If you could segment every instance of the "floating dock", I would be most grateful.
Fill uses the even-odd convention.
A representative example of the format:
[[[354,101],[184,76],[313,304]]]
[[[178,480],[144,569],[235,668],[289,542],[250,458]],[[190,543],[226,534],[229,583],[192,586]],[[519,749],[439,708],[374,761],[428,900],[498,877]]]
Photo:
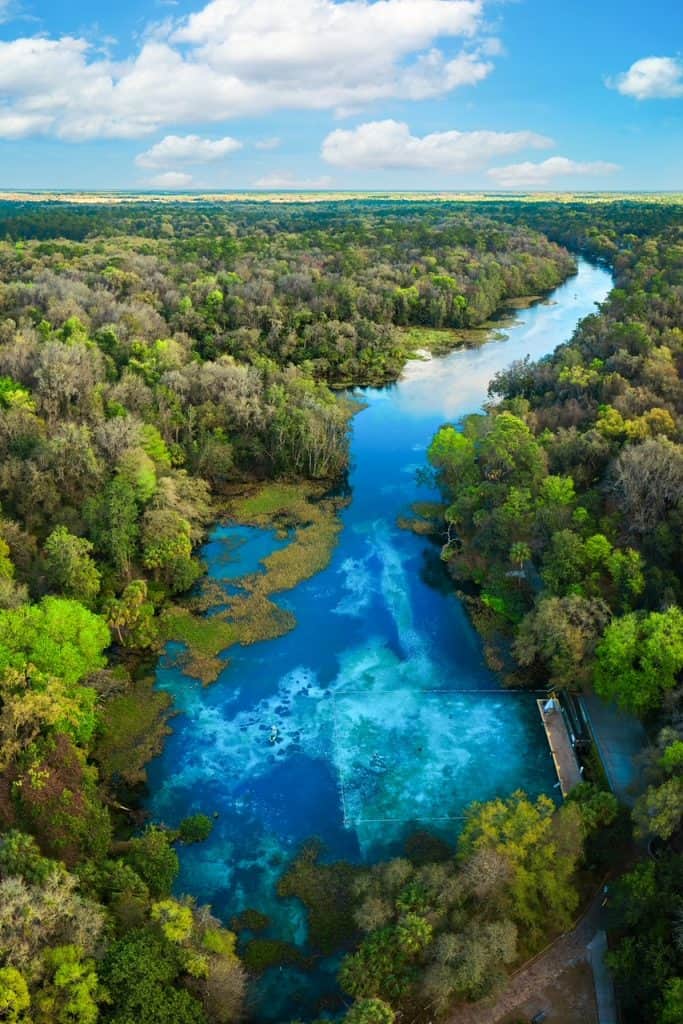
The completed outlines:
[[[582,777],[565,719],[560,708],[559,702],[555,699],[537,699],[537,704],[549,744],[563,797],[566,797],[571,790],[582,781]]]

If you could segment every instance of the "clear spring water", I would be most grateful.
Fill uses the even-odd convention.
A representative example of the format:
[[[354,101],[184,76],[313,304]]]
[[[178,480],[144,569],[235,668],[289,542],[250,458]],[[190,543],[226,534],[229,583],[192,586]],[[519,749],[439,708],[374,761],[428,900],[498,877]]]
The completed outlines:
[[[158,685],[172,693],[178,715],[162,755],[151,764],[148,808],[155,819],[173,825],[191,813],[219,813],[209,841],[182,849],[178,891],[191,893],[226,919],[248,906],[264,910],[272,919],[271,935],[305,944],[305,920],[298,904],[275,897],[276,880],[304,840],[315,835],[324,841],[327,859],[373,860],[397,852],[406,835],[420,825],[455,840],[462,811],[471,802],[524,789],[531,795],[554,792],[555,774],[532,694],[504,693],[483,660],[481,644],[449,582],[433,542],[397,528],[396,519],[415,501],[433,497],[415,479],[433,433],[441,424],[480,409],[491,377],[515,358],[542,356],[570,337],[577,323],[607,296],[612,280],[606,269],[581,261],[578,275],[554,291],[549,301],[522,312],[503,340],[426,361],[411,362],[397,385],[361,391],[366,408],[353,419],[351,504],[342,514],[344,528],[329,568],[276,600],[296,613],[297,629],[281,638],[230,650],[220,681],[206,689],[172,666],[172,649],[158,666]],[[275,970],[264,977],[253,994],[252,1016],[258,1021],[287,1021],[315,1013],[317,1000],[334,986],[335,960],[320,962],[313,974]],[[282,542],[270,531],[222,525],[215,528],[203,553],[212,576],[230,588]]]

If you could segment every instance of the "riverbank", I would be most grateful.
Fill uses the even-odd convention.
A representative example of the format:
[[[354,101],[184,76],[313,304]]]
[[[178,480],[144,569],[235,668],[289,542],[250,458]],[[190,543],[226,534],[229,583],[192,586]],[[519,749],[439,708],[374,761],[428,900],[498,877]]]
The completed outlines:
[[[264,595],[296,627],[264,642],[233,643],[216,683],[208,688],[181,669],[175,644],[158,666],[158,689],[171,696],[179,713],[161,756],[149,765],[149,813],[172,827],[189,813],[219,813],[208,841],[180,851],[181,872],[176,888],[210,904],[227,921],[244,909],[257,907],[270,919],[265,938],[294,943],[308,956],[306,921],[296,900],[277,898],[277,883],[297,850],[315,833],[323,841],[326,858],[366,864],[396,854],[415,829],[427,829],[453,841],[467,804],[524,789],[532,796],[554,792],[555,775],[533,696],[501,692],[498,680],[485,664],[482,647],[431,540],[397,529],[396,520],[416,501],[438,498],[416,480],[430,438],[441,423],[481,407],[489,381],[498,369],[522,354],[540,355],[571,334],[575,325],[609,289],[606,271],[581,263],[579,275],[553,293],[554,305],[541,304],[526,311],[504,341],[408,364],[400,380],[389,388],[359,390],[365,408],[353,420],[349,500],[334,512],[342,531],[324,527],[325,544],[304,552],[292,571],[326,565],[289,589]],[[271,521],[277,504],[253,505],[253,497],[242,524],[217,527],[204,551],[212,581],[224,590],[226,604],[239,597],[240,575],[252,580],[260,562],[278,567],[293,520]],[[335,967],[322,958],[305,978],[292,964],[272,979],[267,971],[258,987],[258,1018],[278,1020],[315,1013],[315,1001],[334,988]],[[307,993],[304,1010],[294,992]]]

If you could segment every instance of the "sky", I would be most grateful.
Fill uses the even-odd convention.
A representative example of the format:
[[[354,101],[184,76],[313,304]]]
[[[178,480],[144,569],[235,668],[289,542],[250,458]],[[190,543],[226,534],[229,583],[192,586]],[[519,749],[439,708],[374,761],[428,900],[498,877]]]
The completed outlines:
[[[430,190],[683,190],[683,0],[393,0],[51,0],[0,0],[0,189],[233,190],[237,189]]]

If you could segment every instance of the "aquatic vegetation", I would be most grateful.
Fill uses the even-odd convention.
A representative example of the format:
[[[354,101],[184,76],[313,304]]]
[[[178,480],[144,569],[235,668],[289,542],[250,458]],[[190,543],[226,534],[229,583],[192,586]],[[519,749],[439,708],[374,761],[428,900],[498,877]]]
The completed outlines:
[[[230,506],[233,518],[241,524],[276,528],[287,544],[262,558],[263,571],[240,577],[237,593],[228,593],[211,579],[194,607],[171,607],[163,615],[162,628],[165,639],[183,643],[187,649],[177,656],[187,674],[207,685],[215,681],[226,663],[218,656],[235,644],[247,645],[281,636],[295,627],[297,621],[291,613],[270,600],[271,595],[289,590],[322,570],[328,564],[341,529],[338,513],[344,503],[341,499],[324,498],[325,486],[312,483],[277,483],[264,485],[233,501]],[[211,600],[221,606],[213,615],[199,616],[194,609],[212,610]]]
[[[254,938],[247,943],[241,953],[241,958],[247,970],[253,973],[261,973],[273,967],[293,966],[302,969],[311,969],[311,961],[294,945],[277,939],[261,938]]]
[[[121,780],[127,785],[133,786],[146,781],[146,765],[162,748],[165,737],[171,733],[168,723],[172,701],[169,695],[153,688],[153,678],[132,682],[127,691],[116,695],[104,704],[93,755],[106,779]]]
[[[277,891],[280,897],[296,897],[304,903],[308,913],[308,939],[312,948],[328,954],[340,949],[357,933],[357,927],[353,915],[352,887],[359,870],[356,866],[340,861],[330,864],[320,864],[321,844],[314,841],[305,846],[278,883]]]

